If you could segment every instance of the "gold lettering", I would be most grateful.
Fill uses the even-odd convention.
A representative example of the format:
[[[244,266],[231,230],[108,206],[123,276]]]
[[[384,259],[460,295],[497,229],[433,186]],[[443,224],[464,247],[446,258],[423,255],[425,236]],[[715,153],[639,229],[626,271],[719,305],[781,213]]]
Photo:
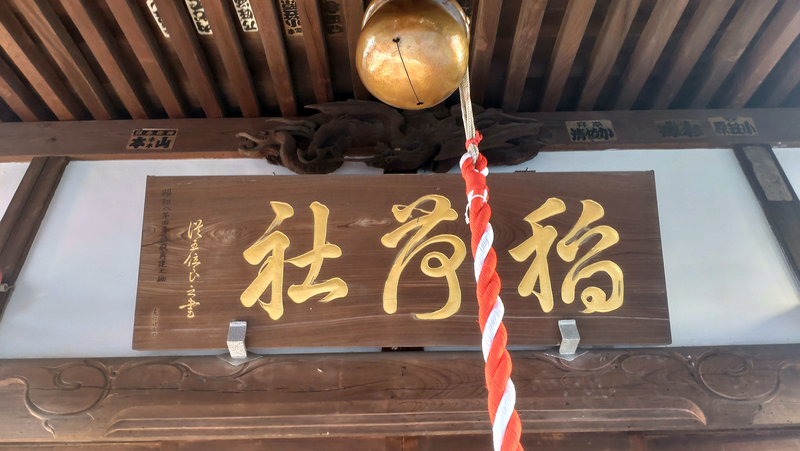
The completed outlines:
[[[315,201],[310,205],[314,218],[314,238],[312,250],[306,253],[286,261],[300,268],[310,266],[307,276],[302,285],[293,285],[289,287],[288,294],[294,302],[301,303],[318,294],[327,292],[328,294],[319,302],[328,302],[346,296],[348,292],[348,288],[345,282],[340,278],[334,278],[318,284],[314,283],[318,276],[325,258],[339,258],[342,254],[342,249],[335,245],[327,242],[327,222],[329,214],[329,209],[321,203]]]
[[[522,262],[534,255],[533,261],[518,287],[518,293],[525,298],[533,294],[537,297],[542,308],[545,313],[552,311],[554,305],[553,294],[549,270],[548,259],[549,252],[557,237],[557,230],[551,226],[542,227],[539,222],[546,219],[564,212],[566,208],[562,200],[555,198],[549,198],[544,204],[525,218],[532,228],[532,236],[516,247],[508,252],[517,262]],[[539,284],[539,292],[533,291],[538,280]]]
[[[243,252],[244,259],[252,265],[257,265],[263,261],[256,278],[241,295],[240,300],[245,307],[252,307],[256,302],[267,312],[271,319],[278,320],[283,314],[283,304],[282,300],[284,261],[285,250],[290,244],[289,238],[282,232],[274,231],[283,221],[293,216],[294,212],[292,207],[286,203],[274,201],[270,203],[276,217],[262,236],[251,246]],[[270,303],[264,302],[259,298],[271,284],[272,288]]]
[[[601,288],[593,286],[584,289],[581,294],[581,299],[586,308],[582,313],[609,312],[619,308],[623,304],[624,291],[623,272],[617,264],[608,260],[587,264],[588,261],[602,251],[616,244],[619,240],[619,233],[611,227],[603,225],[589,228],[590,224],[604,217],[604,210],[602,206],[593,200],[582,200],[583,210],[581,216],[570,232],[557,244],[557,253],[565,262],[572,262],[576,257],[579,247],[596,235],[600,237],[599,241],[581,258],[574,264],[568,273],[562,285],[562,300],[569,305],[574,301],[576,284],[581,280],[590,277],[598,272],[605,272],[611,277],[612,285],[612,290],[610,298]]]
[[[282,294],[285,263],[290,263],[298,267],[310,267],[307,276],[301,285],[291,285],[287,291],[290,298],[296,303],[301,303],[318,294],[327,293],[319,302],[328,302],[347,295],[348,287],[341,278],[335,278],[319,283],[314,283],[319,275],[324,258],[339,258],[343,254],[339,247],[327,242],[327,222],[329,214],[328,208],[319,202],[314,202],[310,205],[314,218],[314,233],[312,250],[299,256],[285,260],[285,253],[291,241],[284,233],[275,230],[285,220],[295,215],[293,209],[289,204],[281,202],[271,202],[271,206],[276,215],[272,223],[260,239],[243,253],[245,260],[252,265],[262,264],[257,277],[241,295],[240,300],[245,307],[252,307],[257,302],[269,315],[271,319],[276,320],[282,316],[284,311]],[[262,302],[261,297],[266,289],[272,286],[270,302]]]
[[[397,311],[397,293],[400,276],[403,270],[412,258],[427,246],[437,243],[450,244],[453,248],[453,255],[449,258],[443,253],[438,251],[430,252],[423,257],[420,266],[423,273],[430,277],[445,277],[448,284],[449,292],[446,305],[433,313],[415,314],[415,318],[425,320],[436,320],[450,317],[460,309],[461,301],[461,294],[456,272],[466,255],[466,249],[462,240],[453,234],[443,234],[425,240],[428,234],[442,221],[452,221],[458,219],[458,215],[451,207],[450,201],[445,197],[438,195],[428,195],[420,198],[408,206],[394,205],[392,211],[396,219],[403,224],[395,230],[383,236],[381,242],[385,247],[396,248],[402,238],[416,229],[415,234],[408,239],[395,260],[384,287],[383,300],[384,310],[391,315]],[[426,211],[418,208],[422,203],[434,202],[433,211]],[[414,210],[423,211],[425,215],[409,220]],[[440,265],[435,268],[430,264],[433,259]]]

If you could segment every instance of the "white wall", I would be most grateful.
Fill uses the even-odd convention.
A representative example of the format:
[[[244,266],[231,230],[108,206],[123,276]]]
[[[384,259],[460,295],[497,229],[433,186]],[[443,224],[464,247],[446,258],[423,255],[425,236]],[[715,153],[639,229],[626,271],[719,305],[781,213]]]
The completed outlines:
[[[494,168],[495,173],[529,169],[542,172],[655,170],[668,295],[674,346],[789,343],[800,342],[800,295],[769,226],[731,151],[727,150],[645,150],[637,151],[571,152],[545,153],[518,167]],[[290,174],[285,170],[257,160],[70,162],[20,275],[15,291],[0,323],[0,358],[33,357],[88,357],[154,355],[131,350],[145,179],[146,175],[227,175]],[[0,163],[0,207],[5,208],[26,166]],[[800,154],[794,149],[775,149],[793,185],[800,188]],[[341,174],[364,174],[377,172],[355,162],[340,169]]]

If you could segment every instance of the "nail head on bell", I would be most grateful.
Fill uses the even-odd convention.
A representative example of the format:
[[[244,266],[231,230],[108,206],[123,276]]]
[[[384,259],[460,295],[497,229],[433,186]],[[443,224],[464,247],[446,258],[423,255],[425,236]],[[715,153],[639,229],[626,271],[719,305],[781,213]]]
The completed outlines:
[[[459,5],[453,0],[373,0],[366,11],[356,50],[356,65],[359,76],[367,89],[377,98],[385,103],[401,109],[420,109],[432,107],[448,98],[458,87],[467,69],[469,38],[468,19]]]

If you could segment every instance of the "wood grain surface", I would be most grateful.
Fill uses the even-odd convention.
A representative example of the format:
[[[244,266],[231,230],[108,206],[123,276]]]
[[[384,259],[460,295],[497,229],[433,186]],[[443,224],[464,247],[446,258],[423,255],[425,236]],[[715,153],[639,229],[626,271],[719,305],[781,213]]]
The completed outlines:
[[[466,203],[460,175],[437,175],[261,177],[150,177],[147,185],[133,349],[225,349],[229,321],[248,321],[247,346],[254,348],[385,346],[478,346],[477,308],[467,225],[463,219]],[[584,345],[663,344],[671,342],[653,173],[493,174],[490,184],[498,268],[504,283],[505,320],[513,345],[555,345],[560,341],[557,319],[576,318]],[[611,278],[603,271],[577,283],[575,302],[565,305],[560,295],[563,280],[573,264],[560,260],[554,243],[548,258],[555,302],[551,313],[544,313],[535,296],[521,297],[516,289],[534,259],[517,262],[507,252],[532,236],[532,227],[523,219],[552,196],[563,200],[567,210],[540,223],[554,226],[561,241],[582,214],[581,200],[592,199],[604,207],[605,216],[590,226],[608,225],[619,233],[620,241],[589,261],[611,260],[623,269],[625,291],[622,307],[611,312],[586,314],[580,295],[589,285],[611,292]],[[283,295],[284,314],[275,321],[257,304],[247,309],[239,298],[258,274],[260,264],[250,265],[242,253],[262,236],[276,216],[269,204],[273,200],[291,204],[295,214],[275,229],[286,234],[290,242],[284,257],[290,259],[311,250],[313,237],[311,204],[316,200],[330,209],[326,240],[342,249],[342,257],[324,259],[318,281],[339,277],[348,285],[348,295],[323,304],[317,296],[298,305],[285,294],[290,285],[302,283],[309,270],[285,263]],[[391,267],[411,234],[403,238],[395,250],[381,245],[381,237],[402,225],[392,214],[392,205],[409,205],[423,196],[435,194],[450,198],[457,219],[440,222],[425,238],[453,233],[466,244],[467,257],[456,271],[461,291],[460,310],[442,320],[417,320],[413,314],[430,313],[445,306],[449,289],[445,278],[433,278],[420,272],[421,259],[431,251],[440,251],[449,257],[454,253],[452,245],[441,243],[422,248],[400,274],[396,314],[387,314],[381,298]],[[192,284],[196,292],[193,319],[179,306],[187,304],[190,268],[185,264],[192,241],[188,236],[190,222],[203,220],[202,236],[198,241],[199,276]],[[598,241],[595,236],[579,248],[577,262]],[[415,212],[410,219],[424,221],[422,212]],[[261,299],[270,302],[270,286]],[[433,203],[418,206],[430,212]]]
[[[115,443],[216,440],[267,439],[258,450],[381,450],[351,441],[349,447],[335,446],[338,440],[361,438],[419,441],[420,450],[491,450],[483,360],[479,352],[422,352],[272,355],[235,368],[216,356],[86,359],[0,360],[0,444],[32,443],[48,446],[74,442],[106,444],[106,449],[123,449]],[[570,363],[532,350],[512,352],[513,374],[524,435],[558,434],[539,443],[522,438],[527,450],[624,450],[629,437],[612,441],[602,435],[612,432],[643,434],[652,450],[796,450],[800,420],[796,406],[800,400],[800,348],[797,344],[771,346],[593,350]],[[216,446],[183,449],[233,450],[235,443],[218,442]],[[592,445],[575,446],[580,433],[590,433]],[[745,447],[748,442],[764,442],[762,447]],[[666,446],[670,441],[683,444],[682,449]],[[459,444],[457,436],[473,435]],[[330,440],[315,445],[314,439]]]

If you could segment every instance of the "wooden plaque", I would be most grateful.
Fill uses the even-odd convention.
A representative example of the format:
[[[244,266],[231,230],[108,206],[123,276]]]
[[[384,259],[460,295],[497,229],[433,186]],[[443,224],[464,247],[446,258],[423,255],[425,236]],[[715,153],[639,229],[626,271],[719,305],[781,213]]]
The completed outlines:
[[[246,345],[251,348],[479,346],[480,340],[469,229],[464,219],[466,201],[462,177],[454,175],[149,177],[147,183],[133,347],[139,350],[166,349],[224,349],[230,321],[247,321]],[[583,345],[664,345],[671,340],[653,172],[619,172],[615,173],[522,173],[490,175],[492,222],[510,345],[554,345],[559,342],[558,319],[576,319]]]

